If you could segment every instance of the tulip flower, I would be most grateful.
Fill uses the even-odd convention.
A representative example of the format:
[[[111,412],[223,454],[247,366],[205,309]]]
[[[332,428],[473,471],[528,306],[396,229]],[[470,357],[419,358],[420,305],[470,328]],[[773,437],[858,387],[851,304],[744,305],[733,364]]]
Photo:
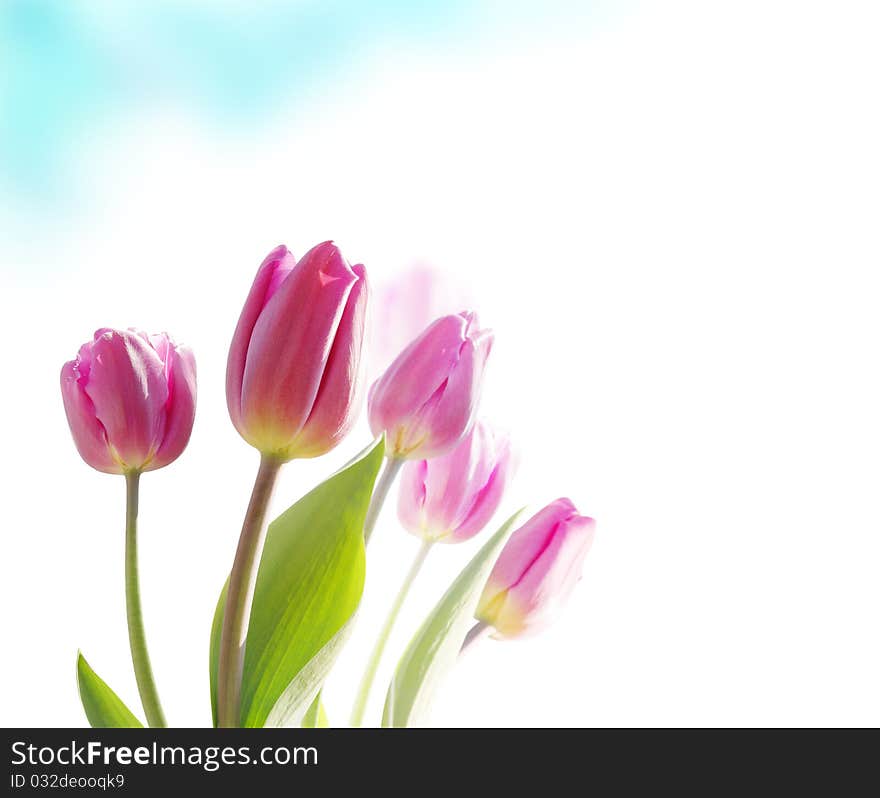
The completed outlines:
[[[387,451],[390,457],[405,459],[426,459],[439,456],[450,450],[469,430],[478,406],[484,368],[491,349],[493,338],[491,331],[479,329],[476,313],[466,312],[438,318],[403,350],[371,388],[368,397],[369,422],[375,436],[385,431]]]
[[[259,269],[235,330],[228,358],[226,383],[227,403],[232,422],[242,437],[259,451],[281,461],[320,456],[335,447],[350,430],[359,408],[364,332],[368,293],[364,266],[350,266],[335,245],[328,241],[311,248],[298,263],[284,245],[269,253]]]
[[[61,376],[61,390],[68,421],[77,448],[84,461],[99,471],[116,474],[154,470],[169,464],[179,456],[187,445],[193,425],[196,394],[196,375],[193,355],[188,348],[176,345],[167,334],[150,335],[134,330],[99,329],[92,340],[81,347],[76,358],[63,365]]]
[[[351,722],[354,727],[362,723],[368,699],[387,641],[406,598],[435,540],[457,535],[462,540],[476,533],[496,508],[507,472],[506,456],[498,484],[485,470],[489,457],[482,459],[478,453],[485,440],[483,430],[457,454],[450,454],[451,461],[439,463],[430,497],[420,494],[426,484],[424,478],[432,467],[424,462],[450,453],[470,432],[479,402],[483,374],[493,341],[491,330],[480,330],[475,312],[465,312],[441,317],[428,326],[397,357],[369,390],[368,409],[370,426],[375,435],[385,433],[388,461],[376,484],[364,525],[365,542],[369,541],[388,492],[405,461],[420,461],[411,464],[400,505],[401,520],[409,530],[422,537],[424,541],[406,576],[368,660],[352,710]],[[473,507],[468,506],[468,476],[472,477],[478,490],[486,489],[485,504],[471,493]],[[474,467],[474,473],[449,475],[449,470],[469,465]]]
[[[475,424],[469,434],[449,453],[431,460],[408,461],[402,470],[397,515],[406,530],[426,540],[451,543],[467,540],[482,530],[496,512],[513,469],[513,459],[509,439],[496,433],[484,420]]]
[[[595,522],[592,518],[580,515],[570,500],[562,498],[546,506],[511,535],[492,571],[479,601],[475,616],[481,624],[494,627],[494,637],[511,638],[534,632],[551,622],[581,577],[582,563],[593,542]]]
[[[479,402],[483,373],[493,342],[492,331],[479,329],[476,314],[471,311],[438,318],[403,350],[371,388],[368,397],[369,422],[374,435],[385,434],[387,463],[377,482],[365,524],[365,541],[369,540],[387,494],[405,460],[420,460],[441,456],[453,448],[470,430]]]
[[[218,659],[217,717],[220,727],[238,726],[244,646],[260,558],[265,540],[267,508],[281,465],[291,459],[317,457],[337,446],[355,421],[361,393],[362,355],[368,296],[366,275],[363,265],[350,266],[330,240],[311,248],[298,263],[284,245],[273,250],[260,266],[236,327],[227,362],[226,389],[229,414],[240,435],[263,455],[245,518],[229,581]]]
[[[187,445],[193,425],[196,399],[196,374],[194,358],[189,349],[175,344],[167,334],[150,335],[136,330],[101,329],[95,333],[94,339],[81,347],[76,358],[63,366],[61,374],[62,397],[70,428],[79,453],[88,464],[102,472],[126,475],[126,499],[125,590],[131,655],[140,696],[149,724],[157,728],[166,725],[149,658],[141,609],[137,560],[137,525],[139,478],[141,473],[168,465],[176,459]]]
[[[423,540],[376,642],[361,680],[351,717],[352,726],[358,726],[362,723],[370,693],[388,640],[407,596],[433,545],[438,542],[460,542],[473,537],[488,523],[499,505],[508,481],[515,467],[509,439],[495,432],[486,422],[480,421],[447,455],[428,461],[409,461],[404,465],[398,507],[399,518],[405,529]]]

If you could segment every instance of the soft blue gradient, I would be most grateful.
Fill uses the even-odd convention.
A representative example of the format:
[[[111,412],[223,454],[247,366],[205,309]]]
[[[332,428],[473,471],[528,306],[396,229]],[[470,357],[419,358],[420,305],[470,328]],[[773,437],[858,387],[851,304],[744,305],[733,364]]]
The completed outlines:
[[[6,0],[0,7],[0,179],[5,189],[51,189],[80,136],[128,108],[166,105],[181,106],[216,119],[221,124],[256,123],[282,101],[290,101],[305,90],[340,75],[367,50],[396,37],[432,39],[450,35],[457,26],[465,25],[475,6],[462,0],[420,5],[402,0],[381,0],[368,3],[343,0],[308,3],[210,4],[166,3],[77,3],[60,0]]]
[[[496,45],[499,35],[516,28],[530,35],[548,18],[565,25],[596,12],[596,3],[547,0],[513,4],[459,0],[425,3],[408,0],[329,0],[306,2],[217,3],[44,0],[5,0],[0,6],[0,192],[9,196],[60,199],[82,175],[73,167],[79,148],[93,129],[110,124],[126,111],[168,107],[195,115],[222,131],[254,128],[310,91],[320,90],[352,76],[366,57],[380,50],[387,60],[402,46],[426,50],[466,46],[488,49]]]

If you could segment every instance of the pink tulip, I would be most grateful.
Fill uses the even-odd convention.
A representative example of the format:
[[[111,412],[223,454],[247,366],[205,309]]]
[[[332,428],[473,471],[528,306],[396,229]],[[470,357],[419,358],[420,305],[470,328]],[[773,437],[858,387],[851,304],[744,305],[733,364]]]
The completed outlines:
[[[180,455],[188,443],[194,419],[196,396],[196,368],[192,353],[188,348],[176,345],[167,334],[148,335],[136,330],[101,329],[95,333],[94,339],[81,347],[76,358],[62,366],[61,388],[67,418],[78,452],[88,464],[102,472],[120,474],[153,470],[169,464]]]
[[[270,252],[259,269],[237,325],[228,357],[226,387],[228,408],[235,427],[248,443],[264,453],[282,461],[320,456],[337,445],[353,425],[359,407],[364,332],[368,294],[366,275],[363,265],[350,266],[336,246],[328,241],[311,248],[298,263],[284,245]]]
[[[483,592],[476,611],[476,619],[494,627],[497,637],[511,638],[537,631],[552,621],[580,578],[583,561],[593,542],[595,520],[579,515],[570,499],[562,498],[546,506],[512,534],[495,565]]]
[[[492,331],[479,329],[476,314],[466,312],[437,319],[403,350],[370,389],[368,403],[370,425],[374,435],[386,432],[386,453],[393,458],[425,459],[439,456],[449,451],[468,433],[478,406],[483,373],[493,340]]]
[[[402,471],[398,508],[399,520],[409,532],[426,540],[445,542],[459,542],[469,539],[481,531],[491,519],[497,509],[514,468],[510,443],[506,436],[498,435],[485,421],[475,423],[470,433],[445,455],[434,459],[407,462]]]

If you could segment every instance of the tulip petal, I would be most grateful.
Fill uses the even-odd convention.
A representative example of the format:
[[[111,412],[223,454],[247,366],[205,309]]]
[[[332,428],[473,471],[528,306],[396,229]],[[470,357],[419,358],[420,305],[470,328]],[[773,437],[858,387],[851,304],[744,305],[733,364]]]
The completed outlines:
[[[453,449],[449,472],[444,490],[448,508],[453,511],[448,529],[457,531],[470,515],[475,501],[490,481],[495,470],[497,454],[493,432],[485,422],[479,422],[474,424],[466,439],[469,444],[466,448],[460,444]]]
[[[402,525],[412,534],[427,540],[451,543],[468,539],[482,530],[497,510],[514,467],[510,443],[506,435],[499,435],[486,421],[478,421],[472,429],[450,452],[430,460],[411,460],[402,469],[398,505],[398,515]]]
[[[245,303],[234,333],[227,362],[226,382],[227,404],[234,424],[241,433],[241,406],[242,384],[248,352],[254,327],[263,309],[296,264],[295,258],[283,244],[271,251],[259,268]]]
[[[358,279],[352,287],[328,357],[313,406],[300,434],[286,455],[304,458],[320,456],[335,447],[350,430],[356,419],[361,405],[364,363],[363,352],[364,335],[368,305],[369,289],[364,266],[360,264],[351,267]]]
[[[499,448],[494,457],[495,466],[479,491],[474,497],[469,507],[461,513],[454,527],[454,534],[448,538],[448,542],[459,542],[471,538],[486,526],[497,511],[516,465],[509,441],[505,439],[498,444]]]
[[[196,366],[192,351],[187,347],[176,345],[164,334],[154,345],[165,363],[169,395],[165,410],[165,427],[163,440],[154,459],[146,470],[153,470],[169,464],[178,458],[188,443],[194,422],[196,402]]]
[[[429,531],[425,510],[425,504],[427,496],[427,488],[426,483],[428,471],[428,460],[414,460],[406,463],[401,471],[398,498],[398,517],[405,529],[415,535],[422,536]]]
[[[386,430],[391,431],[397,424],[398,420],[408,418],[420,410],[436,393],[446,380],[452,368],[459,359],[469,320],[460,315],[446,316],[436,320],[418,337],[408,345],[370,389],[368,401],[371,428],[375,436]]]
[[[519,581],[507,591],[505,603],[495,624],[501,635],[532,633],[541,630],[554,619],[581,577],[583,562],[592,544],[595,527],[594,519],[577,515],[558,524],[546,545]]]
[[[263,451],[284,448],[299,432],[312,409],[324,370],[351,288],[358,279],[333,242],[323,242],[308,252],[280,285],[263,310],[254,326],[242,381],[241,413],[245,439]]]
[[[483,371],[491,347],[492,335],[490,331],[481,331],[478,341],[467,339],[461,346],[460,357],[453,368],[443,389],[414,416],[407,436],[412,445],[418,445],[420,456],[430,459],[446,452],[468,433],[479,405]]]
[[[85,390],[94,405],[96,416],[103,426],[119,458],[126,468],[137,469],[149,462],[155,454],[164,432],[165,406],[168,399],[168,386],[164,376],[164,365],[155,350],[137,333],[112,330],[98,330],[91,348],[91,361]]]
[[[513,533],[494,567],[489,581],[504,591],[521,581],[529,566],[536,560],[547,545],[557,525],[577,512],[574,505],[568,498],[561,498],[544,507],[529,519]]]
[[[488,430],[483,424],[474,426],[470,433],[449,452],[427,462],[425,513],[434,532],[441,537],[453,532],[464,519],[476,494],[488,480],[494,465],[494,455]]]
[[[497,637],[516,637],[539,630],[553,619],[579,579],[583,561],[592,543],[595,526],[594,519],[579,515],[570,500],[563,498],[549,504],[514,532],[498,559],[485,587],[477,609],[476,617],[494,627]]]
[[[76,447],[81,457],[92,467],[102,472],[120,474],[124,472],[121,464],[113,457],[104,428],[96,417],[93,403],[83,389],[80,383],[82,375],[79,368],[80,358],[64,364],[61,373],[61,389],[65,411]]]

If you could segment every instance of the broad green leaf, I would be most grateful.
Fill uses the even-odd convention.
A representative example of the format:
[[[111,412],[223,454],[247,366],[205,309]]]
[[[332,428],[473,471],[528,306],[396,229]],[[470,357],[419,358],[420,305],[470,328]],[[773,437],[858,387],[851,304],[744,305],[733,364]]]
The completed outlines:
[[[270,524],[259,568],[246,642],[241,698],[241,725],[246,727],[297,724],[314,699],[344,641],[363,592],[365,569],[364,522],[377,473],[384,458],[384,443],[380,438],[361,456],[314,489]]]
[[[381,439],[359,458],[312,491],[270,525],[259,570],[246,643],[241,705],[242,726],[298,725],[328,673],[350,629],[349,623],[359,604],[363,589],[365,566],[363,524],[377,474],[385,452]]]
[[[453,666],[469,629],[474,624],[473,615],[481,593],[490,571],[519,514],[519,511],[509,518],[468,564],[429,615],[408,646],[398,664],[387,693],[383,716],[383,727],[404,727],[416,725],[424,718],[438,686],[449,669]]]
[[[329,720],[321,696],[320,691],[304,716],[301,723],[301,728],[330,728]]]
[[[77,664],[77,681],[82,704],[89,723],[94,728],[140,728],[144,725],[139,721],[110,687],[95,673],[81,653],[78,653]]]
[[[212,624],[209,651],[209,670],[212,719],[215,728],[217,724],[217,676],[219,651],[225,605],[228,588],[228,577],[218,599]]]
[[[338,654],[349,636],[354,620],[354,615],[305,665],[288,685],[276,702],[263,725],[267,727],[290,727],[301,726],[307,712],[316,699],[325,680]]]
[[[316,673],[323,673],[320,679],[325,678],[335,658],[335,652],[347,639],[350,624],[346,624],[341,631],[334,636],[329,643],[318,652],[291,682],[276,703],[266,722],[267,726],[279,725],[288,726],[299,721],[297,715],[301,716],[301,726],[305,728],[329,727],[329,722],[323,705],[320,700],[320,691],[309,706],[306,701],[309,693],[314,693]],[[213,726],[217,726],[217,709],[216,705],[218,660],[223,618],[228,587],[228,578],[219,596],[211,629],[209,670]]]

